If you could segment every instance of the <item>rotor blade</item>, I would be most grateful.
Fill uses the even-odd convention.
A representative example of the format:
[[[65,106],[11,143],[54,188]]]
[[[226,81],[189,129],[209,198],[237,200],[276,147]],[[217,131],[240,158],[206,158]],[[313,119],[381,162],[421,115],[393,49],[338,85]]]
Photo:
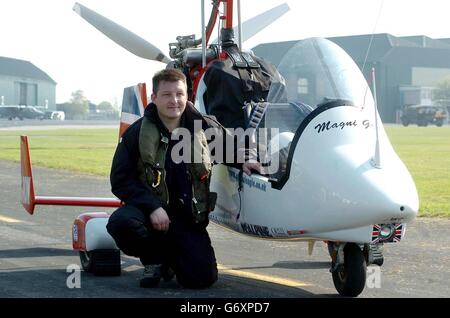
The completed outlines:
[[[151,60],[159,61],[165,63],[169,63],[171,60],[167,57],[157,48],[153,45],[127,29],[108,19],[88,8],[78,3],[74,3],[73,10],[89,23],[112,40],[130,52],[140,57]]]
[[[242,29],[243,37],[242,42],[246,41],[261,31],[283,15],[290,10],[289,6],[285,3],[264,12],[242,23]],[[237,26],[233,28],[235,35],[238,35],[238,28]],[[214,39],[213,43],[217,43],[218,39]]]
[[[256,16],[242,23],[243,37],[242,42],[246,41],[274,22],[276,20],[290,10],[289,6],[285,3]],[[237,34],[237,27],[234,27],[235,34]]]

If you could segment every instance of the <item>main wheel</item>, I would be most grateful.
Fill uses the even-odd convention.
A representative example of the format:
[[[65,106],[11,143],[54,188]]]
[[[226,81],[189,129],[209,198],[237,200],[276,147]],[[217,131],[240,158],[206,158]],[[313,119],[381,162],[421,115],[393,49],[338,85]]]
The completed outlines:
[[[80,260],[83,270],[86,272],[92,273],[97,276],[119,276],[121,273],[120,250],[95,250],[91,251],[79,251]]]
[[[332,274],[335,287],[341,296],[356,297],[363,291],[366,281],[366,261],[363,252],[359,247],[359,246],[353,243],[347,243],[344,249],[344,264],[334,272]]]

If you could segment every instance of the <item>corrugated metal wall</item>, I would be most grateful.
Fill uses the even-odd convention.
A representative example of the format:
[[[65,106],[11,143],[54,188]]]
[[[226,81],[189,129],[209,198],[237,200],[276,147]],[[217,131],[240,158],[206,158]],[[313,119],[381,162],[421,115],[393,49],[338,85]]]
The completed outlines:
[[[56,86],[52,83],[30,79],[26,79],[0,75],[0,96],[4,96],[3,100],[5,105],[18,105],[45,106],[47,103],[50,110],[56,110]]]

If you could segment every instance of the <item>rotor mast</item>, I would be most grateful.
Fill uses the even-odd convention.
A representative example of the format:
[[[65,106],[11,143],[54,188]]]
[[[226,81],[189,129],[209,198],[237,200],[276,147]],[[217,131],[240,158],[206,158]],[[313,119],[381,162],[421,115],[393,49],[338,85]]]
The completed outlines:
[[[225,21],[225,29],[233,29],[233,0],[222,0],[220,1],[224,3]]]
[[[208,24],[205,26],[204,4],[204,0],[202,0],[201,3],[202,36],[201,42],[202,48],[202,67],[206,67],[206,49],[209,43],[210,37],[214,28],[216,22],[218,18],[224,21],[224,25],[220,33],[221,34],[219,42],[221,44],[223,44],[222,39],[225,39],[225,42],[229,42],[233,40],[233,0],[213,0],[212,2],[213,6]],[[219,7],[222,2],[224,15],[219,17]],[[239,34],[241,34],[240,17],[239,18]],[[240,11],[240,0],[238,0],[239,9]],[[243,38],[241,35],[239,39]]]
[[[241,0],[237,0],[237,4],[238,22],[238,46],[241,51],[242,49],[242,37],[243,39],[242,30],[241,12]]]
[[[206,40],[207,42],[206,35],[207,33],[205,25],[205,13],[204,0],[201,0],[201,18],[202,38],[202,68],[205,68],[206,64]]]

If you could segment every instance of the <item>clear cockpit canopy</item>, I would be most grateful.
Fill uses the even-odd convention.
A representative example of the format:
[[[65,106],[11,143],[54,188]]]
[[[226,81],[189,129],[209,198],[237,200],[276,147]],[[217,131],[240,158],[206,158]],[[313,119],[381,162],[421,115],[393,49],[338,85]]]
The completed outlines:
[[[344,50],[334,43],[328,40],[320,38],[311,38],[300,41],[289,50],[281,60],[278,70],[281,75],[273,78],[267,100],[269,104],[265,114],[264,126],[266,129],[275,128],[279,130],[278,136],[269,133],[267,142],[270,156],[282,154],[287,158],[280,158],[280,168],[275,175],[275,179],[279,179],[285,173],[286,165],[282,162],[289,159],[285,156],[290,150],[291,143],[297,131],[306,117],[317,108],[334,106],[353,106],[366,110],[373,109],[374,105],[372,94],[367,82],[359,68],[353,60]],[[278,144],[279,148],[272,146]]]
[[[281,93],[276,77],[268,96],[268,102],[273,103],[285,102],[302,103],[309,105],[314,109],[333,100],[337,100],[350,101],[355,107],[373,106],[373,99],[369,88],[366,81],[359,68],[353,60],[344,50],[334,43],[328,40],[320,38],[313,38],[300,41],[289,50],[282,59],[278,67],[278,71],[284,78],[286,86],[286,93]]]

